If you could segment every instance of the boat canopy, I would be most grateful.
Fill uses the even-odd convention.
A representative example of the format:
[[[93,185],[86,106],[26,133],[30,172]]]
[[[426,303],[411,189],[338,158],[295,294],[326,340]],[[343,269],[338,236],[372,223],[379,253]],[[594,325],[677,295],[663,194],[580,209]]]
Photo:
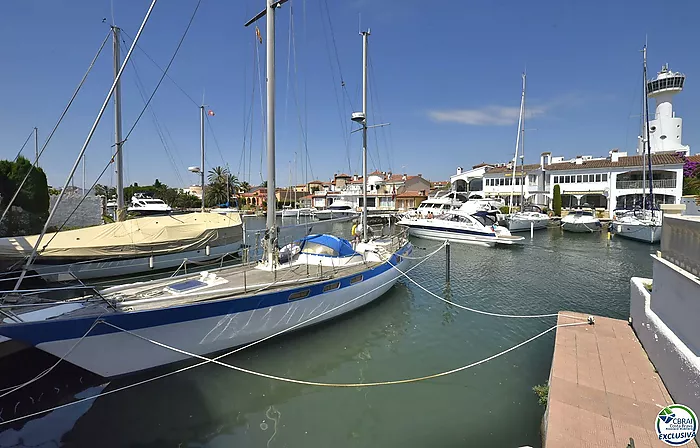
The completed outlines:
[[[300,240],[299,241],[302,253],[340,257],[352,256],[356,254],[350,242],[341,238],[326,234],[317,234],[313,235],[310,235]]]
[[[240,241],[242,237],[242,227],[239,214],[201,213],[186,213],[188,214],[151,217],[145,217],[91,227],[69,230],[46,234],[38,251],[38,260],[66,258],[72,259],[129,258],[203,249],[207,246],[216,247]],[[22,259],[30,254],[39,235],[0,238],[0,258],[13,259]]]

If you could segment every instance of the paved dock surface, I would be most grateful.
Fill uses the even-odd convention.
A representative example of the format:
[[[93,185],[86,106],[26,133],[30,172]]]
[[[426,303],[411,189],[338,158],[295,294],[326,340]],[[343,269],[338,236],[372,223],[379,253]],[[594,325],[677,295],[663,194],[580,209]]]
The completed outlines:
[[[546,429],[545,448],[608,447],[626,448],[632,437],[636,448],[668,447],[658,439],[654,427],[657,414],[665,405],[673,402],[663,383],[627,321],[595,316],[595,325],[584,325],[557,328],[553,362],[551,370]],[[581,322],[566,316],[587,317],[581,313],[559,312],[558,324]],[[698,446],[693,443],[684,446]]]

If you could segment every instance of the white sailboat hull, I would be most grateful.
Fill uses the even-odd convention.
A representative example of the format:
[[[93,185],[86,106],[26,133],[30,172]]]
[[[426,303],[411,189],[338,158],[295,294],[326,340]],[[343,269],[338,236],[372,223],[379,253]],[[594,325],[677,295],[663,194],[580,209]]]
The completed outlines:
[[[655,243],[660,241],[662,233],[662,225],[653,223],[631,223],[613,222],[611,226],[611,230],[614,235],[618,235],[625,238],[650,243]]]
[[[525,219],[515,218],[509,217],[511,218],[506,219],[506,225],[510,232],[530,231],[532,225],[534,226],[534,230],[546,229],[549,222],[549,218]]]
[[[561,226],[564,231],[575,233],[592,233],[601,230],[600,223],[592,222],[565,222],[563,220]]]
[[[395,269],[391,268],[380,274],[359,283],[305,299],[253,310],[145,328],[133,331],[138,335],[198,355],[203,355],[244,345],[287,329],[301,322],[306,322],[297,328],[302,328],[323,322],[356,309],[373,301],[389,290],[401,274]],[[188,356],[163,348],[124,332],[115,332],[106,334],[86,337],[65,359],[85,369],[105,377],[117,376],[172,363],[186,359]],[[78,339],[66,339],[38,344],[37,348],[60,357],[69,352]],[[402,257],[397,267],[405,272],[410,261]],[[349,303],[312,321],[308,320],[344,303]],[[365,293],[368,293],[355,301],[349,302]]]
[[[31,268],[44,279],[51,282],[68,281],[77,279],[83,280],[141,274],[161,270],[178,268],[185,259],[198,263],[205,263],[217,260],[226,255],[235,253],[241,248],[241,241],[226,245],[196,250],[137,258],[88,261],[65,264],[34,264]]]

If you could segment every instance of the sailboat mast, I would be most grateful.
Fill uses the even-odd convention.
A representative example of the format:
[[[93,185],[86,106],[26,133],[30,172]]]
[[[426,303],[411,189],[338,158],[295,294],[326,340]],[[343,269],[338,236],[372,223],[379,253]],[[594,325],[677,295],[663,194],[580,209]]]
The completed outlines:
[[[521,99],[519,116],[518,123],[518,129],[516,139],[516,144],[515,153],[513,161],[512,181],[511,188],[510,203],[510,207],[514,206],[513,199],[515,187],[515,182],[517,163],[518,151],[519,151],[523,117],[524,107],[525,85],[525,79],[523,75],[523,85],[521,95]],[[521,199],[522,202],[522,196]]]
[[[369,30],[361,32],[363,40],[363,88],[362,105],[363,121],[362,125],[363,145],[362,155],[363,173],[363,199],[362,222],[362,231],[363,241],[367,241],[368,230],[367,225],[367,215],[368,211],[367,204],[367,178],[368,174],[367,165],[367,87],[368,47],[368,36],[370,35],[370,31]]]
[[[521,165],[521,178],[520,185],[521,183],[520,209],[521,213],[524,209],[524,186],[526,178],[526,174],[524,168],[524,153],[525,119],[524,113],[525,109],[526,85],[526,74],[525,71],[522,75],[523,84],[522,95],[522,104],[521,108],[522,112],[521,127],[521,153],[520,157]]]
[[[123,157],[122,153],[123,145],[122,137],[121,94],[121,81],[118,76],[121,67],[120,54],[120,29],[116,26],[112,25],[113,55],[114,59],[113,64],[114,78],[116,83],[113,94],[115,122],[115,142],[116,150],[115,161],[117,205],[117,214],[116,212],[117,221],[124,221],[126,218],[126,211],[124,194],[123,163]]]
[[[652,160],[649,135],[650,137],[649,120],[649,110],[647,90],[647,48],[645,43],[643,51],[644,59],[643,67],[644,89],[644,108],[646,137],[645,141],[647,157],[649,192],[649,201],[650,209],[653,209],[654,205],[653,184]]]
[[[267,190],[267,218],[266,225],[268,233],[267,246],[268,261],[271,269],[274,264],[274,250],[277,245],[276,206],[275,157],[275,7],[274,0],[266,0],[267,5],[266,24],[266,60],[267,82],[267,171],[268,175]]]
[[[201,195],[202,193],[201,204],[201,212],[203,213],[205,210],[205,143],[205,106],[201,104],[200,109],[200,148],[201,156],[200,177]]]

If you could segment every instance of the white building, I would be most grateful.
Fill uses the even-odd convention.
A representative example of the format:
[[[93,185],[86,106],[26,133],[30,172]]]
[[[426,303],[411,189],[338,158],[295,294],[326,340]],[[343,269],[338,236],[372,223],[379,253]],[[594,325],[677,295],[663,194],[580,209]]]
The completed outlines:
[[[459,167],[456,175],[451,176],[452,189],[469,192],[469,196],[498,197],[505,199],[506,203],[520,204],[521,196],[527,202],[551,207],[554,185],[559,185],[564,208],[586,204],[611,214],[615,208],[629,208],[641,204],[643,193],[649,194],[649,180],[643,172],[648,163],[644,148],[645,140],[640,136],[636,155],[629,155],[616,149],[609,151],[607,157],[579,156],[566,160],[562,157],[552,157],[550,152],[541,153],[540,164],[527,164],[514,170],[512,164],[481,164],[466,172]],[[685,75],[672,72],[665,65],[656,78],[647,83],[648,98],[657,100],[654,118],[649,121],[648,131],[653,170],[652,185],[656,204],[669,203],[679,203],[682,193],[684,157],[690,154],[689,146],[682,144],[682,119],[675,116],[672,105],[672,97],[683,90]],[[641,134],[648,135],[646,129]]]

